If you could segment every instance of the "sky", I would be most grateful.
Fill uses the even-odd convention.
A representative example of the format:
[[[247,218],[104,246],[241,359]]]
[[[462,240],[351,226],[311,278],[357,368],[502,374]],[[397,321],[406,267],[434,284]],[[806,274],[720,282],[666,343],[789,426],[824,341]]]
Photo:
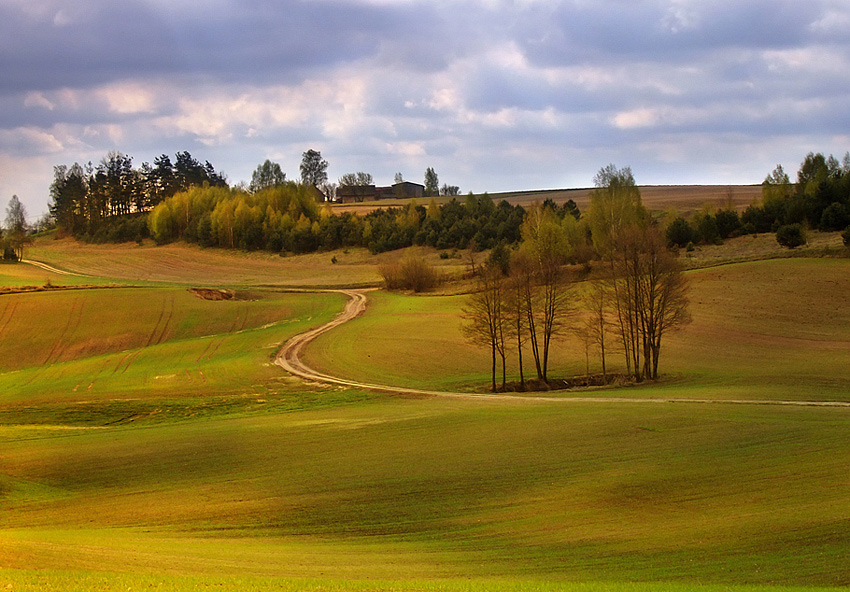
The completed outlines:
[[[843,156],[850,148],[850,2],[843,0],[209,0],[0,0],[0,209],[17,194],[32,220],[47,210],[54,165],[98,162],[112,150],[132,156],[134,167],[186,149],[201,162],[208,160],[233,183],[250,180],[252,171],[267,158],[280,164],[288,179],[298,179],[302,152],[315,148],[328,162],[331,182],[348,172],[370,172],[378,185],[391,184],[395,173],[422,184],[426,167],[435,168],[441,184],[458,185],[463,193],[592,186],[593,175],[604,165],[630,166],[638,184],[758,184],[780,163],[793,176],[808,151]]]

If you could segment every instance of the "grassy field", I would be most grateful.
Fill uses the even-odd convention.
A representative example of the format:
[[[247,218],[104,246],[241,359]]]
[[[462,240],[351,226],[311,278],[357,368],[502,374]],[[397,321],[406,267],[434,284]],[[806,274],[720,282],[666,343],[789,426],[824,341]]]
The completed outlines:
[[[0,304],[0,589],[29,590],[503,590],[652,591],[787,590],[850,586],[849,409],[752,405],[474,400],[390,396],[299,382],[270,365],[271,356],[288,337],[331,318],[344,303],[341,294],[289,294],[259,285],[309,285],[326,270],[344,285],[368,284],[377,260],[352,251],[350,270],[330,263],[330,254],[288,259],[185,247],[99,247],[44,241],[27,256],[97,277],[97,283],[128,282],[142,286],[1,295]],[[663,379],[659,384],[589,394],[640,399],[653,396],[715,399],[850,400],[849,260],[796,258],[746,262],[691,271],[693,323],[669,340],[662,358]],[[366,315],[324,336],[308,348],[307,362],[332,373],[384,383],[474,390],[488,381],[487,352],[463,344],[458,328],[463,296],[412,296],[372,292]],[[568,338],[554,356],[555,373],[583,373],[584,349]],[[236,301],[203,301],[185,289],[193,285],[236,287]],[[0,285],[22,285],[44,273],[24,266],[3,266]]]
[[[850,309],[845,298],[850,288],[850,259],[780,259],[722,266],[689,272],[693,322],[681,331],[670,335],[662,354],[662,371],[667,377],[662,383],[628,390],[631,396],[681,396],[695,398],[850,400]],[[321,371],[343,373],[345,377],[364,381],[424,388],[467,390],[486,386],[489,374],[488,351],[465,344],[460,331],[463,296],[413,298],[396,294],[378,293],[370,296],[370,313],[320,338],[307,353],[306,361]],[[585,349],[578,338],[567,335],[552,354],[553,374],[570,376],[585,373]],[[622,370],[620,356],[612,354],[608,360],[613,371]],[[510,359],[511,379],[517,379],[516,362]],[[526,353],[526,373],[532,371],[532,362]],[[594,354],[591,371],[601,370]]]
[[[2,429],[3,500],[0,551],[4,568],[196,575],[256,575],[280,577],[403,580],[458,578],[563,581],[674,581],[689,583],[846,585],[849,538],[847,507],[848,410],[659,405],[650,409],[626,405],[455,402],[384,399],[326,410],[78,430],[9,426]]]

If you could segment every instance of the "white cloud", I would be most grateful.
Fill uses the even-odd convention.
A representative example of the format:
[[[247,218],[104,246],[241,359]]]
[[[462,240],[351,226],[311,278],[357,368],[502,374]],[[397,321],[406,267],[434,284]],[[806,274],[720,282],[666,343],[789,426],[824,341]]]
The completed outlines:
[[[404,157],[418,157],[426,155],[426,151],[422,143],[418,142],[394,142],[385,144],[385,152],[390,154],[403,156]]]
[[[654,108],[641,108],[617,113],[610,119],[615,127],[626,130],[632,129],[652,127],[659,123],[661,116],[658,110]]]
[[[121,82],[107,85],[97,90],[96,94],[107,103],[109,109],[115,113],[122,114],[154,113],[156,104],[155,95],[150,85],[140,82]]]

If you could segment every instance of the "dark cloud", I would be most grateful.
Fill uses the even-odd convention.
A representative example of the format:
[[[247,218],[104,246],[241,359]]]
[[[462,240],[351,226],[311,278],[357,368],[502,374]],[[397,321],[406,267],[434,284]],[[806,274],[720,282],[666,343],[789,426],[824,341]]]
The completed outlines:
[[[631,63],[650,60],[673,64],[690,61],[702,54],[720,49],[773,49],[793,47],[809,42],[820,35],[812,30],[812,25],[825,16],[827,4],[820,2],[807,2],[762,0],[747,2],[728,0],[713,3],[629,2],[584,3],[580,5],[564,2],[555,5],[543,4],[528,13],[530,18],[517,22],[517,37],[530,58],[537,63],[549,65],[566,65],[578,63]]]
[[[437,166],[442,179],[475,190],[515,189],[589,183],[598,167],[610,161],[647,169],[644,178],[714,182],[740,181],[745,176],[747,148],[769,162],[794,151],[829,150],[847,138],[850,91],[850,10],[839,1],[770,0],[699,2],[684,0],[411,0],[211,0],[197,5],[183,0],[77,0],[7,0],[0,7],[0,193],[29,193],[15,183],[18,168],[43,167],[45,179],[30,193],[44,197],[52,163],[95,160],[114,148],[134,156],[136,164],[185,149],[230,174],[232,182],[248,177],[255,166],[270,156],[295,177],[301,152],[310,147],[322,150],[336,175],[355,170],[420,179],[425,166]],[[723,170],[736,179],[698,178]],[[756,183],[767,173],[759,168],[748,180]]]

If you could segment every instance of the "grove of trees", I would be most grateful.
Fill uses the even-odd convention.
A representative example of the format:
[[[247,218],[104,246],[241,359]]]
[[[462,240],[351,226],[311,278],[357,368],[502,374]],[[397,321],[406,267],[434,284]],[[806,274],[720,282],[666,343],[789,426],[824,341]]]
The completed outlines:
[[[50,188],[50,214],[61,231],[76,237],[105,241],[135,240],[147,235],[145,214],[165,199],[196,186],[227,187],[227,181],[208,161],[202,164],[186,152],[178,152],[174,164],[166,154],[155,158],[153,166],[145,162],[139,169],[133,169],[131,157],[118,152],[111,152],[96,166],[89,164],[82,166],[76,163],[71,166],[61,165],[54,167],[54,179]]]
[[[579,221],[574,215],[559,216],[552,204],[537,204],[529,210],[521,228],[522,239],[513,251],[494,250],[464,311],[466,337],[472,342],[489,346],[491,354],[491,389],[497,390],[496,375],[497,361],[501,360],[502,389],[506,381],[506,359],[508,351],[515,351],[519,368],[520,388],[525,388],[524,351],[530,351],[539,385],[550,382],[548,361],[554,339],[570,328],[598,348],[605,372],[605,360],[612,336],[622,352],[627,374],[637,380],[656,379],[664,336],[689,321],[687,283],[675,257],[668,249],[662,233],[641,203],[640,193],[629,168],[619,169],[611,165],[600,170],[596,177],[587,219]],[[581,295],[576,287],[576,272],[565,265],[587,260],[594,258],[601,264],[596,279],[583,283]],[[579,320],[578,309],[585,311]]]

